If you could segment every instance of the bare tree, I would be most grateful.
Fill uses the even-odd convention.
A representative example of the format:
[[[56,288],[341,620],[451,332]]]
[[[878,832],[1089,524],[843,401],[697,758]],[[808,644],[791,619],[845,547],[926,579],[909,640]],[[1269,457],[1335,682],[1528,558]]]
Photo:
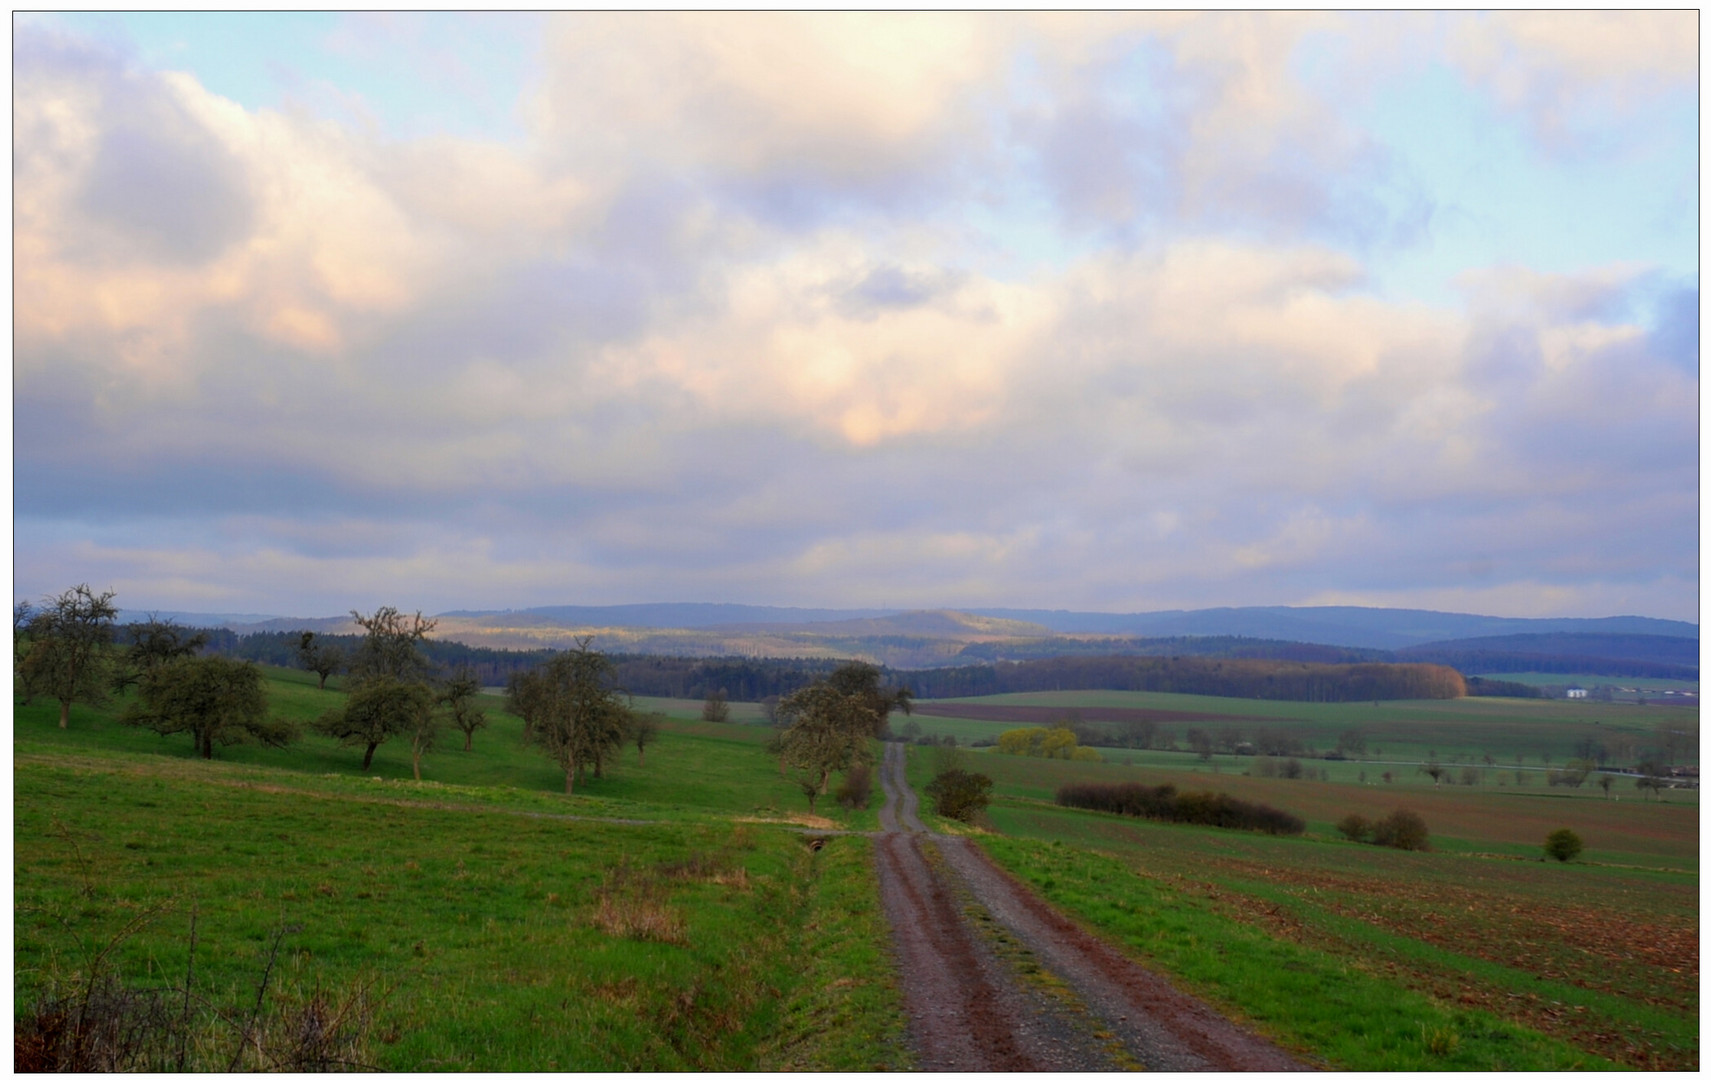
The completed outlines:
[[[299,661],[305,670],[315,673],[319,676],[318,688],[325,689],[328,677],[344,668],[347,661],[344,649],[337,645],[317,642],[317,635],[311,631],[303,631],[298,644]]]
[[[705,697],[701,717],[702,722],[721,723],[729,722],[731,716],[725,690],[719,689],[708,692]]]
[[[27,651],[18,671],[27,693],[38,692],[57,700],[60,705],[59,727],[69,727],[69,709],[74,702],[97,704],[105,701],[109,690],[112,659],[110,649],[117,612],[112,589],[98,595],[83,583],[55,597],[45,598],[44,606],[30,614],[26,632]]]
[[[628,737],[638,750],[638,766],[644,762],[645,750],[646,746],[657,741],[659,728],[658,721],[653,715],[637,713],[632,716]]]
[[[482,690],[480,682],[469,669],[465,668],[445,684],[439,695],[438,702],[449,710],[448,716],[454,727],[465,735],[465,752],[471,750],[473,732],[487,726],[488,720],[485,712],[476,706],[475,696]]]

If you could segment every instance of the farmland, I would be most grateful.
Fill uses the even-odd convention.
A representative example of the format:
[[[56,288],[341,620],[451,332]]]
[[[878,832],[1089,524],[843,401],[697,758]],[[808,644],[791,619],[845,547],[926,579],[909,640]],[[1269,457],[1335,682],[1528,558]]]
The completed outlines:
[[[283,1009],[317,994],[372,1009],[361,1060],[389,1069],[860,1069],[908,1067],[901,1008],[866,837],[846,835],[812,854],[796,830],[803,822],[871,832],[877,815],[820,801],[818,819],[768,754],[761,707],[733,702],[731,724],[701,724],[696,700],[636,699],[662,730],[641,761],[633,747],[567,798],[558,766],[520,743],[520,722],[483,694],[489,722],[465,753],[459,736],[425,759],[423,782],[412,781],[407,748],[385,743],[365,776],[357,752],[312,735],[284,750],[225,746],[211,762],[193,758],[190,741],[118,725],[116,708],[76,707],[64,732],[52,704],[18,707],[14,726],[15,992],[21,1008],[45,986],[73,987],[97,960],[135,986],[174,987],[186,979],[228,1018],[242,1016],[269,970]],[[1096,724],[1108,709],[1148,709],[1160,730],[1271,725],[1322,749],[1357,724],[1368,736],[1366,760],[1312,761],[1312,780],[1262,777],[1253,756],[1103,748],[1104,763],[969,755],[996,782],[983,847],[1059,907],[1218,1006],[1313,1060],[1348,1069],[1697,1067],[1698,792],[1676,789],[1651,802],[1632,788],[1548,787],[1541,769],[1588,736],[1645,739],[1664,710],[1607,704],[1488,700],[1334,705],[1080,692],[926,704],[1002,717],[893,717],[965,743],[1074,711]],[[1306,835],[1283,838],[1117,818],[1053,805],[1060,783],[1130,781],[1223,791],[1305,817]],[[1341,839],[1334,824],[1350,812],[1374,819],[1402,807],[1429,822],[1433,852],[1398,852]],[[303,673],[267,668],[269,700],[276,714],[305,722],[343,697]],[[1569,865],[1541,861],[1544,835],[1566,826],[1585,838],[1585,855]],[[228,1065],[233,1033],[217,1024],[198,1035],[202,1068]],[[1442,785],[1417,769],[1426,755],[1460,763]],[[934,752],[914,749],[911,782],[926,785]]]
[[[1605,1059],[1630,1068],[1693,1068],[1698,1062],[1698,826],[1696,801],[1664,804],[1549,794],[1543,787],[1517,790],[1410,783],[1406,787],[1248,777],[1238,773],[1015,758],[984,752],[973,759],[996,780],[987,852],[1066,910],[1289,1045],[1309,1046],[1346,1068],[1565,1068]],[[1057,807],[1049,801],[1060,783],[1114,780],[1216,790],[1289,810],[1309,819],[1307,835],[1292,839],[1152,823]],[[1431,826],[1433,853],[1391,851],[1340,839],[1332,824],[1351,811],[1373,819],[1399,806],[1419,813]],[[1483,1027],[1491,1016],[1569,1043],[1591,1057],[1518,1065],[1521,1047]],[[1540,860],[1544,835],[1563,826],[1587,838],[1583,861],[1562,866]]]

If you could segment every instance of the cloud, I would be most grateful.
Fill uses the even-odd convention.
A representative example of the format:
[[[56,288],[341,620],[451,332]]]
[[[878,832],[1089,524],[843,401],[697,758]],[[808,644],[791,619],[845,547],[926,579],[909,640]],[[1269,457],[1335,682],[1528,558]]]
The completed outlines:
[[[1318,82],[1299,70],[1363,20],[1332,16],[576,15],[553,19],[528,139],[504,143],[439,135],[386,142],[299,110],[250,109],[76,40],[21,28],[15,96],[17,566],[26,595],[108,574],[133,606],[339,611],[353,605],[510,606],[569,599],[1072,606],[1102,609],[1296,602],[1322,595],[1486,597],[1492,604],[1569,606],[1630,594],[1680,616],[1697,598],[1657,585],[1696,577],[1697,285],[1635,263],[1559,272],[1526,263],[1468,268],[1457,304],[1381,298],[1369,283],[1407,224],[1406,182],[1342,109],[1337,90],[1380,77],[1332,47]],[[1559,57],[1551,62],[1593,82],[1628,77]]]
[[[1623,142],[1620,123],[1667,96],[1693,94],[1698,80],[1698,14],[1692,11],[1558,11],[1513,11],[1457,15],[1449,33],[1448,55],[1472,82],[1487,89],[1503,105],[1526,116],[1539,143],[1559,153],[1586,152],[1589,143]]]

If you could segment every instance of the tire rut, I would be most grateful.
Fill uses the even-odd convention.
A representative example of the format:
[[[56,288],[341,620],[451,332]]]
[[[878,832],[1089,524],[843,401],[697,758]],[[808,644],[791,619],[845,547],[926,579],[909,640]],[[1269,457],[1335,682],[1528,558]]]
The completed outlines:
[[[1276,1046],[1243,1029],[1079,927],[991,861],[968,839],[928,834],[917,815],[918,799],[906,781],[904,746],[888,742],[880,776],[885,798],[874,848],[881,890],[904,985],[911,1043],[921,1069],[931,1071],[1105,1071],[1138,1068],[1171,1071],[1294,1071],[1308,1067]]]

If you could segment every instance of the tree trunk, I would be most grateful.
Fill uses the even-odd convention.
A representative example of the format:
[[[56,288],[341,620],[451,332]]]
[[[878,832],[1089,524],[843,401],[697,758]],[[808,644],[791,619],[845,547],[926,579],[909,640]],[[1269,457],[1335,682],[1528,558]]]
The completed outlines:
[[[565,771],[565,795],[572,795],[574,792],[574,780],[576,769],[573,767],[567,767]]]
[[[204,759],[211,759],[212,753],[212,732],[202,731],[198,733],[198,740],[201,745],[201,753]]]
[[[638,767],[644,763],[645,751],[644,747],[638,745]]]
[[[413,774],[415,781],[419,782],[421,780],[420,771],[421,752],[417,750],[412,756]]]
[[[367,746],[362,768],[366,772],[370,767],[374,753],[378,743],[370,742]]]
[[[821,779],[818,794],[823,796],[828,793],[831,770],[827,769],[821,771]]]
[[[329,673],[321,672],[319,674],[319,684],[318,689],[325,690],[325,683]]]
[[[466,737],[466,741],[464,749],[467,752],[471,750],[472,742],[472,731],[465,731]]]
[[[63,699],[60,703],[59,727],[62,729],[68,728],[70,702]]]

